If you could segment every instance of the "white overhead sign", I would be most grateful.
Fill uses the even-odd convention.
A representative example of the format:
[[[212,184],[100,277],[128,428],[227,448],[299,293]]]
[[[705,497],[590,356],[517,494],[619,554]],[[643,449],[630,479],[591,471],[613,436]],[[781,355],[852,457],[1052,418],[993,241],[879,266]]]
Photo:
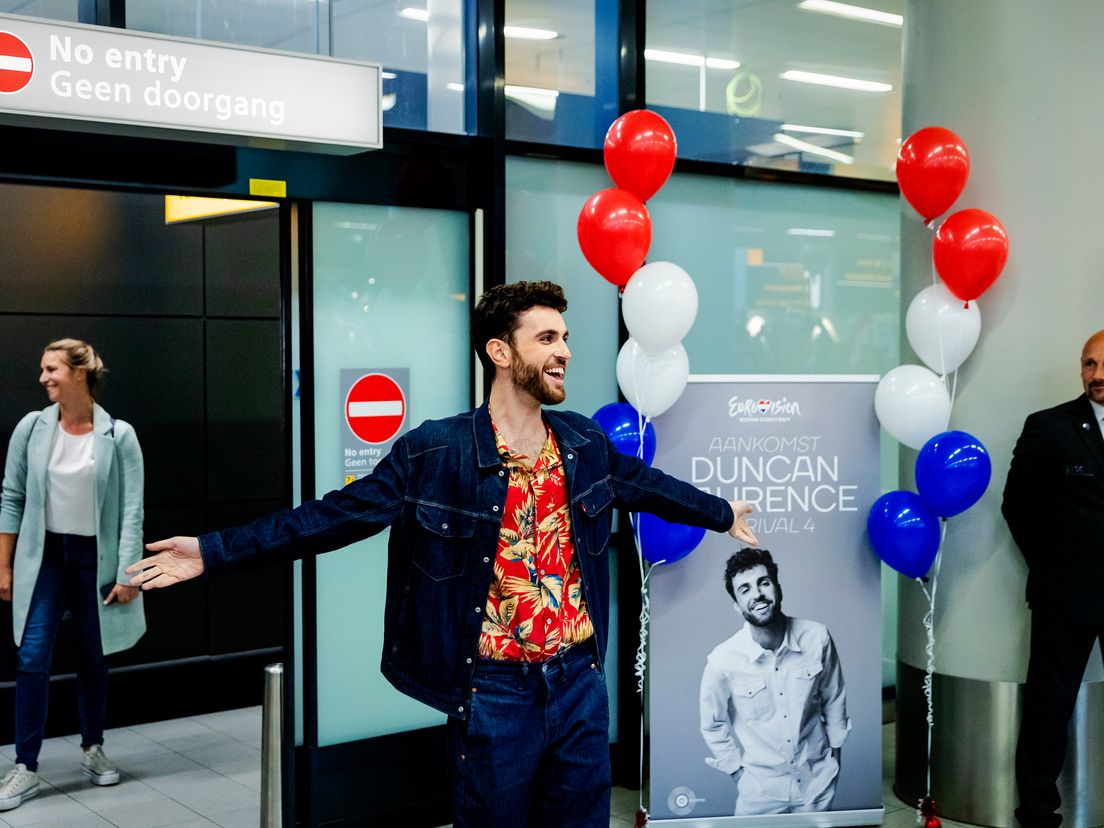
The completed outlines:
[[[48,126],[275,148],[347,153],[382,147],[381,72],[380,65],[146,34],[119,29],[63,23],[0,15],[0,123],[45,127],[42,117],[55,120]]]

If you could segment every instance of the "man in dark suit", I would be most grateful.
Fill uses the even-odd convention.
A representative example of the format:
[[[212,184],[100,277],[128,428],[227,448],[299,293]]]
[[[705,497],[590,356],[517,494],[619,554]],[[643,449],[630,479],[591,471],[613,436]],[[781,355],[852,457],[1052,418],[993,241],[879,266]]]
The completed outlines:
[[[1015,815],[1022,828],[1055,828],[1062,822],[1057,810],[1061,802],[1057,784],[1067,748],[1067,729],[1092,647],[1099,641],[1104,650],[1104,487],[1104,330],[1090,336],[1081,353],[1081,376],[1084,394],[1069,402],[1029,415],[1015,447],[1002,503],[1002,512],[1028,565],[1027,598],[1032,611],[1030,653],[1016,761],[1019,804]]]

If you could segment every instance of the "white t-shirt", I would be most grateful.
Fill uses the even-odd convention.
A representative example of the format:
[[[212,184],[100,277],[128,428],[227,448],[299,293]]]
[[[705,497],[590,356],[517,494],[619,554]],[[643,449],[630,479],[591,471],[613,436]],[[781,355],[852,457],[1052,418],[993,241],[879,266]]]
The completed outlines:
[[[95,470],[93,452],[94,436],[92,431],[83,435],[73,435],[68,433],[59,425],[56,431],[48,466],[45,518],[45,530],[55,533],[92,536],[96,534],[94,504]]]

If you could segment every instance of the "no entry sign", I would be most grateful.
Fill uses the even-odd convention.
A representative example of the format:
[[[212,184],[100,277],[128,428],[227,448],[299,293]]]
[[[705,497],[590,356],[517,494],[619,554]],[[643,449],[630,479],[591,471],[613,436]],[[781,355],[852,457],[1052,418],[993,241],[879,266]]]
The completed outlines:
[[[31,50],[23,40],[10,32],[0,30],[0,93],[9,94],[20,91],[29,83],[33,75],[34,62]]]
[[[397,436],[404,422],[406,413],[406,399],[403,390],[395,379],[384,373],[369,373],[359,378],[351,387],[346,398],[345,409],[346,421],[351,431],[363,442],[373,444],[389,442]]]
[[[344,368],[340,370],[340,388],[342,405],[341,452],[341,480],[343,485],[347,485],[372,472],[376,466],[389,452],[393,444],[407,428],[410,399],[410,368],[380,368],[366,369]]]

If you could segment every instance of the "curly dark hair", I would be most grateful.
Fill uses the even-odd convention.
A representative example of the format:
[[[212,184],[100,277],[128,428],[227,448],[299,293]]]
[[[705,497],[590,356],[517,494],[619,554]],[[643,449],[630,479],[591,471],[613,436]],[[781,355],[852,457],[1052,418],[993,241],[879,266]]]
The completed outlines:
[[[481,296],[472,313],[470,329],[471,345],[486,371],[493,375],[494,367],[486,350],[487,343],[493,339],[501,339],[513,346],[520,315],[533,307],[548,307],[561,313],[567,309],[567,301],[560,286],[550,281],[522,281],[493,287]]]
[[[768,576],[778,589],[781,589],[778,578],[778,568],[769,550],[745,547],[732,555],[727,562],[724,577],[724,583],[727,591],[735,602],[736,598],[732,584],[733,578],[740,573],[761,565],[767,569]]]

